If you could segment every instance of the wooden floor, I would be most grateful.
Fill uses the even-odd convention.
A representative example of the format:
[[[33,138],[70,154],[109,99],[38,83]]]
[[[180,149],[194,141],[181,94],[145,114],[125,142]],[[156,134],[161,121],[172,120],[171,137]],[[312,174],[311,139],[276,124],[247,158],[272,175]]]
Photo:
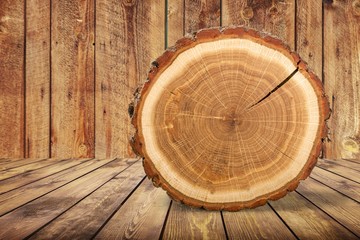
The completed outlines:
[[[360,162],[341,160],[333,161],[320,159],[309,178],[301,183],[296,191],[277,201],[273,201],[261,207],[234,212],[207,211],[202,209],[193,209],[172,201],[162,189],[154,188],[143,172],[141,159],[110,159],[104,160],[88,159],[0,159],[0,239],[20,239],[24,238],[35,239],[106,239],[122,238],[131,239],[270,239],[360,239]]]

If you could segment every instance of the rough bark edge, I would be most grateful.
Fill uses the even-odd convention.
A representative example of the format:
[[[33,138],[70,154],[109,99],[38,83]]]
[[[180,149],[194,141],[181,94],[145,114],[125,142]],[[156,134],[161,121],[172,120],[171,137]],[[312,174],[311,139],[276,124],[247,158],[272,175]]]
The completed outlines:
[[[168,49],[158,58],[152,64],[146,81],[142,86],[138,88],[134,94],[134,102],[129,105],[129,113],[135,130],[134,136],[129,140],[135,154],[143,157],[143,164],[146,175],[152,180],[154,186],[163,188],[172,199],[190,206],[202,208],[210,210],[218,210],[237,211],[244,208],[252,208],[263,205],[269,200],[276,200],[284,196],[289,192],[294,191],[302,180],[306,179],[310,174],[315,165],[323,147],[323,140],[327,137],[328,130],[326,122],[330,115],[329,103],[321,82],[317,76],[307,67],[307,63],[301,59],[297,53],[291,51],[289,46],[285,45],[281,40],[267,34],[245,27],[231,27],[227,28],[217,28],[203,29],[190,35],[185,36],[176,42],[175,46]],[[313,146],[308,159],[303,168],[296,177],[277,190],[263,195],[249,201],[243,202],[217,203],[211,203],[202,201],[186,196],[168,184],[157,170],[154,165],[149,159],[144,142],[143,136],[140,128],[141,122],[141,114],[144,101],[149,91],[159,75],[169,66],[180,53],[202,42],[210,42],[216,40],[226,38],[238,38],[247,39],[278,51],[290,59],[298,70],[311,84],[318,98],[318,102],[320,115],[320,123],[316,137],[317,143]]]

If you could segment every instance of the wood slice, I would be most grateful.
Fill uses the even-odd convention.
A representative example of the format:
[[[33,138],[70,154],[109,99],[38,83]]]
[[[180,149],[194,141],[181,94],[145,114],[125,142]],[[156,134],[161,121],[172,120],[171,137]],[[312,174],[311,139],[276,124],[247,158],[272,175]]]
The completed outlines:
[[[153,63],[146,82],[135,95],[135,103],[129,106],[129,111],[136,131],[131,143],[135,152],[144,158],[145,173],[152,179],[155,186],[161,186],[174,199],[193,206],[216,210],[235,210],[262,205],[268,200],[275,200],[294,190],[302,179],[309,175],[319,155],[326,132],[326,120],[329,115],[328,102],[319,79],[311,72],[297,54],[292,52],[279,40],[250,29],[239,27],[219,29],[205,29],[179,40],[174,47],[169,49]]]

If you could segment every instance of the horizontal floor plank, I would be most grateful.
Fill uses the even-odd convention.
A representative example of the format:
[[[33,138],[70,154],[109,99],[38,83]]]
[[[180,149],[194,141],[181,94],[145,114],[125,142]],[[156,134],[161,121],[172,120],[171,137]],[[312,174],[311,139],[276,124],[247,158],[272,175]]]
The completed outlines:
[[[110,220],[98,234],[94,239],[159,239],[160,235],[170,203],[170,199],[165,192],[159,188],[155,188],[150,180],[145,179],[142,183],[118,211],[114,215]]]
[[[0,232],[0,239],[21,239],[27,237],[46,224],[67,210],[115,176],[135,162],[132,160],[127,160],[117,159],[94,171],[66,185],[11,212],[5,215],[0,218],[0,226],[7,226],[6,229]]]
[[[12,168],[18,167],[21,166],[26,165],[40,161],[47,161],[48,159],[41,158],[35,159],[25,159],[21,158],[19,159],[4,159],[0,161],[0,171],[6,170]],[[59,159],[57,160],[61,160],[63,159]]]
[[[354,181],[360,183],[360,172],[356,170],[337,164],[335,160],[333,161],[329,161],[322,159],[318,159],[318,161],[317,166],[324,169],[337,174]]]
[[[2,194],[0,194],[0,216],[24,204],[60,187],[104,165],[114,160],[115,159],[110,159],[100,160],[94,159],[92,160],[86,161],[73,167],[64,170],[42,179]]]
[[[46,159],[41,161],[31,162],[29,160],[29,164],[24,165],[16,167],[10,168],[0,171],[0,181],[9,178],[14,177],[14,176],[26,173],[48,166],[56,163],[60,161],[62,161],[58,159]]]
[[[357,201],[358,202],[360,202],[360,184],[328,171],[321,168],[315,167],[312,172],[310,177],[328,186]]]
[[[89,159],[76,160],[68,159],[66,160],[62,160],[58,162],[55,164],[33,171],[21,174],[11,178],[0,181],[0,194],[4,193],[8,191],[12,190],[25,185],[36,181],[61,171],[75,166],[80,164],[85,161],[88,161]]]
[[[360,207],[358,203],[334,190],[312,179],[308,179],[304,181],[298,186],[297,191],[298,192],[314,204],[325,212],[330,215],[340,223],[351,231],[360,238]]]
[[[360,164],[352,161],[340,159],[336,160],[321,159],[323,160],[319,160],[327,163],[334,163],[338,165],[344,166],[345,167],[350,168],[354,170],[360,171]]]
[[[246,209],[236,212],[223,212],[224,221],[228,235],[229,239],[296,239],[295,237],[287,227],[276,214],[268,205],[266,205],[252,209]],[[268,223],[271,218],[271,224]]]
[[[292,230],[298,238],[303,239],[358,239],[355,235],[334,220],[321,210],[308,201],[296,192],[292,192],[285,195],[287,196],[278,200],[269,202],[269,203]]]
[[[84,199],[58,218],[53,221],[30,238],[31,239],[90,239],[121,204],[124,200],[140,182],[144,178],[145,174],[142,168],[142,163],[140,159],[127,169],[116,176],[100,188]]]

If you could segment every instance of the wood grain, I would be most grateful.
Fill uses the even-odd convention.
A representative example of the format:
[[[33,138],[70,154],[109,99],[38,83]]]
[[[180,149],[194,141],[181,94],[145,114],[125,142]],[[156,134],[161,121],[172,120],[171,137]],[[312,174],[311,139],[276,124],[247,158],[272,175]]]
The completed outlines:
[[[325,169],[329,171],[337,174],[354,181],[358,183],[360,183],[360,176],[359,171],[340,165],[335,162],[337,161],[327,161],[323,159],[318,159],[318,161],[317,166],[321,168]]]
[[[312,172],[311,177],[322,183],[323,183],[341,193],[355,200],[360,203],[360,184],[330,172],[321,168],[315,167]]]
[[[115,156],[128,156],[133,154],[129,145],[129,140],[132,130],[128,113],[129,105],[132,100],[133,93],[140,83],[144,82],[152,60],[162,52],[165,46],[165,0],[145,1],[124,1],[120,4],[115,0],[101,0],[96,2],[96,109],[96,156],[100,158]]]
[[[0,5],[0,79],[0,157],[24,157],[24,87],[25,89],[24,72],[25,67],[24,64],[24,34],[25,25],[24,18],[24,0],[16,0],[12,1],[8,0],[1,0]]]
[[[328,115],[328,105],[319,79],[307,71],[306,65],[279,40],[242,27],[220,29],[215,28],[202,30],[190,37],[186,37],[178,41],[176,46],[159,57],[149,73],[149,79],[135,97],[136,104],[132,123],[136,130],[133,143],[134,150],[144,158],[144,165],[147,175],[152,178],[156,186],[160,186],[168,192],[170,196],[189,205],[215,210],[236,210],[263,205],[267,199],[276,199],[295,189],[300,179],[305,179],[315,164],[321,148],[326,119]],[[276,175],[268,169],[276,169]]]
[[[171,201],[164,191],[153,187],[151,182],[146,178],[137,189],[124,204],[101,230],[95,238],[96,239],[159,239],[160,233]]]
[[[101,160],[93,159],[95,160],[82,161],[78,161],[77,160],[78,164],[66,169],[59,172],[53,174],[49,174],[49,176],[20,187],[8,192],[4,193],[0,195],[0,216],[30,201],[48,193],[92,171],[110,162],[115,159],[107,159]]]
[[[355,235],[341,225],[297,193],[293,192],[287,195],[286,197],[270,203],[270,204],[296,235],[300,239],[358,239]]]
[[[26,158],[26,159],[21,158],[19,159],[14,159],[16,160],[9,159],[5,159],[0,161],[0,170],[2,171],[8,169],[17,167],[22,166],[29,164],[36,163],[34,162],[40,161],[47,160],[43,158],[32,159],[29,161],[30,160]]]
[[[52,24],[51,28],[52,40],[51,45],[52,51],[51,62],[52,60],[51,70],[52,74],[51,93],[51,157],[94,157],[94,48],[93,44],[94,40],[94,0],[76,1],[67,0],[65,1],[52,1]]]
[[[296,0],[296,23],[295,27],[296,41],[296,48],[295,50],[299,53],[303,60],[307,62],[309,66],[320,79],[322,79],[322,48],[323,44],[322,33],[322,1]]]
[[[120,206],[124,200],[144,177],[145,174],[142,168],[142,161],[139,160],[129,167],[126,171],[122,172],[73,207],[30,238],[31,239],[91,239],[97,231],[105,222]]]
[[[281,220],[272,209],[267,205],[266,205],[253,209],[245,209],[238,212],[223,212],[224,221],[229,239],[295,239],[295,237]],[[272,222],[269,225],[269,219]]]
[[[176,41],[182,37],[184,36],[185,32],[184,26],[185,0],[172,1],[167,0],[167,30],[167,37],[166,35],[167,41],[167,46],[165,47],[170,47],[174,45],[175,45]]]
[[[296,191],[298,192],[309,200],[318,207],[331,216],[340,223],[347,227],[348,229],[360,238],[360,226],[359,222],[360,216],[360,209],[357,202],[350,199],[338,192],[312,179],[308,179],[301,183]]]
[[[120,159],[112,162],[64,186],[13,211],[5,215],[0,218],[0,225],[6,225],[7,227],[0,232],[0,238],[5,239],[21,239],[25,238],[73,206],[79,201],[97,189],[125,169],[134,162],[134,160],[126,161]],[[21,222],[26,222],[29,224],[24,224]]]
[[[178,202],[173,202],[171,207],[166,225],[163,236],[163,239],[226,239],[225,229],[224,228],[221,217],[220,212],[218,211],[209,212],[202,209],[191,208]]]
[[[37,169],[38,169],[54,164],[60,160],[56,159],[48,159],[45,161],[38,161],[33,163],[29,162],[32,160],[28,160],[29,164],[22,166],[17,167],[8,169],[6,170],[0,171],[0,181],[9,178],[14,177],[14,176],[26,173],[28,173]]]
[[[355,170],[360,172],[360,164],[351,161],[339,159],[335,160],[325,159],[320,159],[321,163],[326,163],[330,164],[334,163],[335,165],[339,165],[350,169]]]
[[[66,160],[60,159],[58,163],[33,171],[26,173],[1,181],[0,189],[0,193],[3,193],[11,190],[25,185],[46,177],[54,173],[56,173],[68,168],[72,167],[81,163],[81,161],[86,161],[86,159],[81,160],[76,162],[76,161],[71,160],[67,159]]]
[[[26,63],[26,110],[25,155],[28,158],[50,157],[50,69],[50,56],[51,52],[50,29],[50,0],[27,0],[26,3]]]
[[[271,0],[273,1],[263,0],[258,1],[244,0],[237,1],[229,0],[222,0],[222,23],[224,26],[233,25],[244,25],[255,29],[259,31],[266,31],[286,42],[293,50],[295,46],[295,6],[295,0]]]
[[[185,0],[184,19],[184,23],[185,33],[192,33],[204,28],[215,27],[220,26],[220,0]]]
[[[326,142],[325,157],[335,159],[339,158],[356,159],[360,159],[360,93],[359,89],[360,79],[360,61],[359,57],[360,45],[359,33],[360,29],[359,23],[360,19],[360,4],[359,0],[346,0],[344,1],[325,1],[324,6],[324,81],[326,92],[329,97],[332,108],[332,116],[328,124],[330,128],[329,138]]]

